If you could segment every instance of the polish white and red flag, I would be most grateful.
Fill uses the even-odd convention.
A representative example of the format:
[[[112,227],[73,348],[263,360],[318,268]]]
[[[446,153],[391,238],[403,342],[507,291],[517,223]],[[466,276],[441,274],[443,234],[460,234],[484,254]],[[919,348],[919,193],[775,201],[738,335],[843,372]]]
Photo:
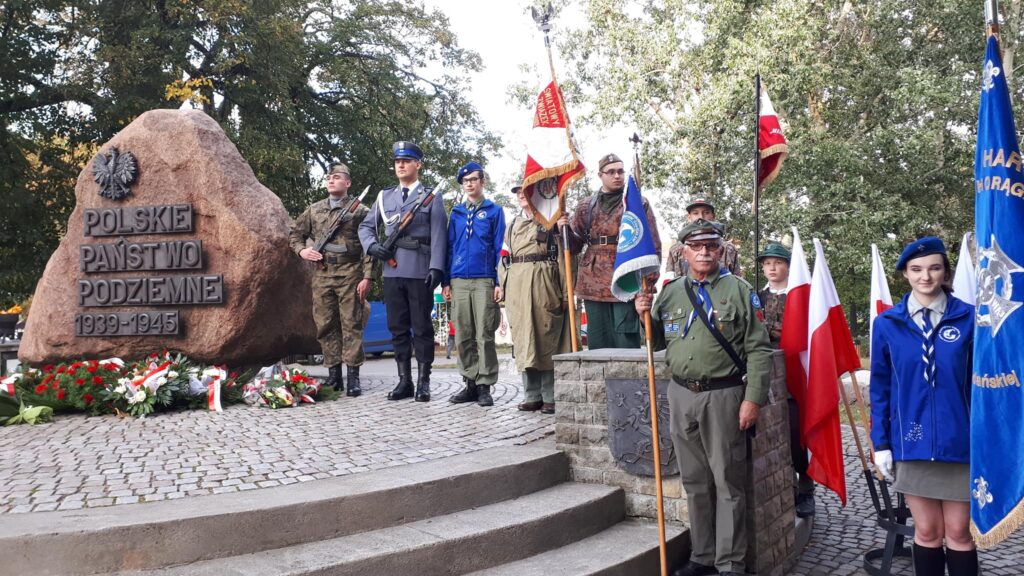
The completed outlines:
[[[529,140],[522,184],[525,195],[538,222],[550,229],[562,214],[563,198],[567,188],[584,175],[585,170],[579,156],[562,93],[556,82],[552,80],[539,94],[535,110],[534,123]]]
[[[860,369],[859,354],[854,344],[820,241],[813,239],[816,255],[810,291],[808,322],[808,346],[807,385],[804,404],[800,406],[801,435],[811,453],[808,474],[811,478],[835,492],[845,507],[846,490],[839,411],[839,378],[842,374]]]
[[[885,311],[893,307],[893,303],[880,255],[876,244],[871,244],[872,258],[872,267],[870,291],[870,303],[869,308],[870,312],[869,333],[873,335],[873,323],[876,317]]]
[[[803,405],[806,388],[806,375],[808,340],[808,319],[810,295],[811,274],[797,229],[792,227],[793,241],[791,254],[790,271],[781,333],[780,346],[784,352],[786,369],[787,387],[791,396],[799,407]]]
[[[780,120],[766,91],[762,86],[760,92],[760,104],[758,146],[760,167],[758,186],[758,190],[761,190],[773,181],[777,175],[789,151],[787,141],[782,131]]]

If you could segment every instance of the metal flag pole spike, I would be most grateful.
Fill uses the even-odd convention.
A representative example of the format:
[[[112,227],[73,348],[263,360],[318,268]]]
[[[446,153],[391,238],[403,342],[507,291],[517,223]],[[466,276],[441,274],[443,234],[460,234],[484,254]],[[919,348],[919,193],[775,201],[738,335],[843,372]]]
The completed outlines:
[[[998,12],[998,4],[997,0],[985,0],[985,15],[987,35],[999,35]]]
[[[562,226],[561,234],[563,243],[563,255],[565,272],[567,307],[569,312],[572,351],[577,353],[580,349],[580,343],[576,320],[576,311],[572,269],[572,257],[568,238],[569,226]],[[551,22],[554,12],[553,6],[549,3],[543,8],[531,7],[532,16],[539,30],[543,33],[545,46],[552,80],[558,89],[549,34],[551,27]],[[559,211],[562,216],[566,214],[565,198],[563,194],[559,194]],[[567,127],[567,136],[571,136]]]
[[[638,133],[634,132],[632,136],[628,140],[633,144],[634,156],[634,165],[633,169],[635,182],[638,188],[642,187],[640,176],[641,172],[639,152],[639,147],[642,141]]]

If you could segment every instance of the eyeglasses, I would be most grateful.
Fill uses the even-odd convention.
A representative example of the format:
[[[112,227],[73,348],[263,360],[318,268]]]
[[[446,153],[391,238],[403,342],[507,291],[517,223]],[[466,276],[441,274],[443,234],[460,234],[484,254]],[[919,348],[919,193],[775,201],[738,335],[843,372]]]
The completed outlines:
[[[712,252],[716,252],[722,248],[722,244],[719,242],[685,242],[685,245],[692,250],[697,253],[704,251]]]
[[[475,183],[480,181],[482,179],[479,177],[465,177],[461,180],[463,185],[470,183]]]
[[[623,169],[619,169],[615,170],[607,170],[600,173],[610,176],[621,176],[625,174],[625,170]]]

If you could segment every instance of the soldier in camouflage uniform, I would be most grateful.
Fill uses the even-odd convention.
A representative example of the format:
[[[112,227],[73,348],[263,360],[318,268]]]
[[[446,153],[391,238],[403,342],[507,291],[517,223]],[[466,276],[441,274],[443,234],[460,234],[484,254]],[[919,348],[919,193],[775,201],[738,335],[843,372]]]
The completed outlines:
[[[624,163],[614,154],[607,154],[599,160],[599,173],[602,184],[600,192],[581,201],[571,219],[569,243],[574,246],[586,245],[580,258],[574,295],[584,300],[588,325],[587,336],[589,349],[610,348],[640,348],[644,336],[639,317],[630,303],[619,301],[610,291],[622,215],[625,184]],[[660,255],[661,247],[656,220],[647,199],[643,197],[642,201],[655,245],[656,251]],[[657,278],[655,274],[649,284],[652,294]],[[561,218],[559,225],[569,221]]]
[[[765,324],[768,330],[771,343],[777,349],[780,344],[784,311],[788,289],[789,268],[791,252],[779,243],[769,243],[763,252],[756,257],[767,281],[763,289],[759,291],[759,297],[764,306]],[[807,517],[815,514],[814,481],[806,474],[809,462],[806,448],[801,444],[799,406],[791,396],[788,400],[789,412],[789,424],[792,464],[797,477],[796,510],[797,517]]]
[[[689,223],[699,219],[716,221],[715,208],[707,199],[697,198],[687,206],[687,219]],[[667,271],[673,272],[676,278],[686,275],[687,270],[687,264],[683,254],[683,242],[676,242],[670,249],[667,267]],[[720,268],[728,270],[734,275],[743,277],[738,260],[738,251],[731,241],[726,240],[720,258]]]
[[[311,205],[295,220],[290,231],[290,245],[299,256],[316,264],[312,282],[314,320],[317,328],[317,337],[322,348],[324,365],[329,367],[329,377],[325,384],[339,390],[345,389],[340,363],[346,363],[348,374],[348,396],[357,397],[362,393],[359,378],[360,366],[364,363],[363,338],[365,323],[365,301],[372,275],[372,260],[364,254],[356,230],[369,211],[360,203],[354,212],[342,213],[355,200],[347,195],[352,182],[348,166],[338,163],[330,165],[326,179],[326,186],[329,196]],[[339,215],[343,222],[322,253],[315,251],[312,247]]]

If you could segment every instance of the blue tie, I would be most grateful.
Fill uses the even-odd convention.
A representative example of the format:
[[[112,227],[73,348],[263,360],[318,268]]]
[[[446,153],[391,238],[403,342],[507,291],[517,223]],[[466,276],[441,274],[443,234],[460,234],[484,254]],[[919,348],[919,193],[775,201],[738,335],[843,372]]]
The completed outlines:
[[[707,314],[710,319],[713,312],[712,301],[710,296],[705,287],[708,285],[708,281],[692,281],[697,288],[697,295]]]
[[[935,382],[935,374],[936,368],[934,350],[934,327],[930,318],[930,310],[927,306],[921,309],[921,312],[923,324],[922,331],[924,338],[922,345],[922,357],[925,367],[923,376],[926,382],[933,386]]]
[[[403,198],[403,202],[407,201],[409,190],[409,188],[403,186],[402,190]]]

